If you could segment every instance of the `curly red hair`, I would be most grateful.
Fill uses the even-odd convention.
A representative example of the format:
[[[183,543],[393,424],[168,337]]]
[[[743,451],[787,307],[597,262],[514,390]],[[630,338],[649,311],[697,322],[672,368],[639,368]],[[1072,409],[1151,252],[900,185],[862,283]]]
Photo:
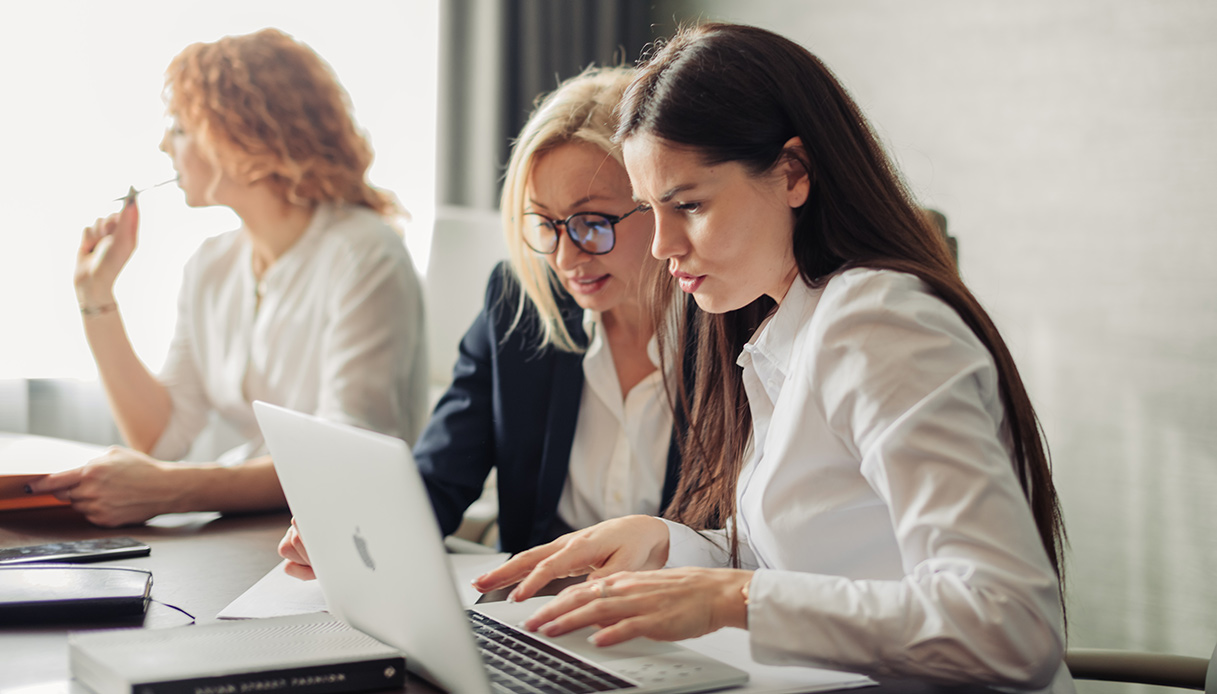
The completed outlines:
[[[227,36],[212,43],[193,43],[173,59],[166,73],[165,98],[169,113],[194,136],[227,175],[242,183],[264,181],[291,203],[310,204],[325,201],[342,201],[365,206],[385,215],[397,210],[391,195],[370,186],[364,178],[373,156],[369,143],[353,122],[349,98],[326,63],[312,49],[279,30],[270,28],[246,35]]]

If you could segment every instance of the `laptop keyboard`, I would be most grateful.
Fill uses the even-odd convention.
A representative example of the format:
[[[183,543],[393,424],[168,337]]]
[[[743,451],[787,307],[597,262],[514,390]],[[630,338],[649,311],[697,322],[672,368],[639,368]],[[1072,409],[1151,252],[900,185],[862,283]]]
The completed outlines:
[[[632,684],[611,673],[588,662],[563,652],[546,643],[527,634],[474,611],[467,611],[471,625],[494,690],[514,694],[580,694],[636,688]]]

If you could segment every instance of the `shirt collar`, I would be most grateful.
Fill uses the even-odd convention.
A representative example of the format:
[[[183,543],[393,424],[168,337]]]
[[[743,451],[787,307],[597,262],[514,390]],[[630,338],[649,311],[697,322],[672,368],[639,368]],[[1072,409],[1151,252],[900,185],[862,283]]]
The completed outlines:
[[[822,290],[810,288],[801,276],[797,276],[776,310],[768,316],[745,346],[737,360],[737,365],[746,366],[749,361],[754,362],[761,357],[784,375],[787,367],[791,362],[797,345],[801,340],[802,327],[808,322],[817,304]]]

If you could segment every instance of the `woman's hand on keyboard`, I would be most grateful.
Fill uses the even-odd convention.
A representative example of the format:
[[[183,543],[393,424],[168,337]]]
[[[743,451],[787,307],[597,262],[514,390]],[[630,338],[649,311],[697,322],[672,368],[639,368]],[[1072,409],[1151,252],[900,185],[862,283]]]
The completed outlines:
[[[607,646],[642,637],[666,641],[673,641],[700,636],[728,626],[747,628],[747,600],[743,588],[751,580],[752,572],[738,569],[675,568],[654,571],[624,572],[569,587],[543,606],[523,624],[524,628],[552,637],[588,626],[603,627],[589,638],[597,646]]]
[[[552,580],[587,574],[592,580],[621,571],[634,571],[662,568],[668,557],[668,529],[662,520],[648,516],[636,515],[609,520],[585,529],[567,534],[547,544],[519,553],[499,567],[475,579],[472,586],[483,593],[519,583],[507,598],[512,601],[522,601],[533,596]]]

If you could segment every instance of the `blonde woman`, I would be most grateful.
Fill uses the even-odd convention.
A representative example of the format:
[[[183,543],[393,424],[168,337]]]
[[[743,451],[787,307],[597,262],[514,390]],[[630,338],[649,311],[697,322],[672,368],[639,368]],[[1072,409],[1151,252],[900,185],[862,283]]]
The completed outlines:
[[[31,493],[54,493],[101,526],[134,523],[168,511],[275,509],[286,504],[250,407],[255,398],[414,441],[426,413],[426,373],[420,288],[402,240],[386,220],[396,211],[390,197],[365,182],[372,150],[353,122],[347,97],[327,65],[309,48],[277,30],[270,30],[191,45],[173,60],[166,74],[166,99],[173,124],[160,145],[173,162],[188,206],[222,205],[234,210],[242,227],[205,241],[184,270],[175,335],[163,370],[155,375],[136,356],[124,330],[112,286],[137,245],[138,209],[133,195],[120,211],[84,230],[74,281],[86,334],[117,424],[128,447],[117,447],[82,468],[49,476],[31,485]],[[242,434],[247,442],[210,464],[169,463],[183,457],[214,412]]]
[[[500,202],[511,260],[492,273],[482,311],[461,342],[453,383],[440,402],[414,451],[443,533],[455,531],[466,508],[481,494],[487,474],[497,468],[501,549],[512,553],[550,540],[566,531],[630,513],[658,513],[667,505],[678,482],[679,458],[673,439],[673,417],[665,396],[649,309],[649,280],[660,268],[648,252],[653,230],[650,216],[635,204],[619,150],[612,142],[613,111],[633,73],[627,68],[601,68],[568,80],[541,102],[516,141]],[[312,577],[303,544],[293,528],[279,547],[295,576]]]

